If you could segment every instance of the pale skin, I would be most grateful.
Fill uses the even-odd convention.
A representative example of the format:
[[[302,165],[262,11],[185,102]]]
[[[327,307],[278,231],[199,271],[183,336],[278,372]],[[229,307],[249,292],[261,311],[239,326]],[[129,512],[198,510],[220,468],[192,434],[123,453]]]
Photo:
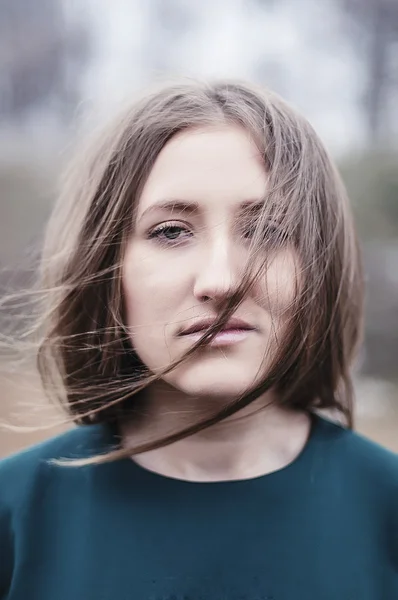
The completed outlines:
[[[184,354],[201,334],[187,331],[190,327],[214,320],[219,313],[221,304],[239,285],[249,257],[250,231],[243,226],[250,206],[257,206],[263,201],[267,183],[267,174],[254,143],[242,128],[231,124],[185,131],[170,140],[158,157],[138,201],[134,231],[125,254],[123,270],[123,288],[128,326],[135,351],[152,372],[157,373]],[[288,311],[295,294],[297,278],[297,258],[292,248],[286,248],[273,258],[266,281],[258,281],[232,317],[239,320],[215,338],[212,344],[166,376],[163,381],[149,389],[143,416],[138,423],[122,423],[122,434],[126,445],[166,435],[211,414],[263,379],[285,327]],[[218,481],[248,479],[281,469],[294,460],[304,447],[309,435],[310,419],[306,414],[286,409],[269,402],[275,399],[271,390],[243,411],[204,431],[162,448],[134,456],[134,460],[143,467],[166,476],[193,481]]]

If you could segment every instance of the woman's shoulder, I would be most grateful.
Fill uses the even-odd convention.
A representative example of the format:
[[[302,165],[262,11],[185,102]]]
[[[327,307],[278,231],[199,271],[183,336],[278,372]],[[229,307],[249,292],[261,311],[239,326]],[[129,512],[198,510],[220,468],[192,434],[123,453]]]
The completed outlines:
[[[62,433],[19,451],[0,460],[0,473],[5,469],[19,467],[42,460],[47,460],[65,458],[77,458],[91,449],[98,450],[98,445],[104,437],[104,429],[102,425],[86,425],[82,426],[76,426]]]
[[[33,485],[43,481],[51,472],[53,476],[60,475],[68,469],[63,468],[51,469],[51,464],[53,460],[80,458],[87,457],[98,452],[104,436],[103,425],[90,425],[88,426],[77,426],[63,433],[34,445],[0,460],[0,510],[5,503],[12,506],[17,499],[25,496],[28,489]]]
[[[23,530],[29,530],[29,523],[33,523],[41,517],[37,515],[43,508],[45,498],[49,496],[51,500],[53,494],[59,495],[68,494],[72,479],[80,476],[84,469],[63,467],[51,463],[55,459],[82,458],[98,452],[104,435],[104,427],[97,425],[76,427],[41,443],[37,444],[5,458],[0,461],[0,536],[2,552],[2,558],[0,562],[0,598],[10,584],[16,552],[16,540]]]
[[[398,494],[398,455],[385,447],[354,430],[347,429],[338,424],[324,418],[319,417],[319,432],[317,438],[324,445],[326,453],[332,462],[339,465],[339,471],[351,474],[355,479],[364,478],[370,482],[384,485],[390,488],[395,488]]]

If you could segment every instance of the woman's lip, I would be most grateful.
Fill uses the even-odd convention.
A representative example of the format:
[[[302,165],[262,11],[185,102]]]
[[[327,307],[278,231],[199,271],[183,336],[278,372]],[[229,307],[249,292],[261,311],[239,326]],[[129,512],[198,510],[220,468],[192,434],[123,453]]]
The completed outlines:
[[[203,319],[198,321],[190,326],[180,331],[177,335],[184,336],[198,333],[203,335],[205,331],[211,328],[216,321],[215,319]],[[255,328],[250,325],[242,319],[232,318],[224,326],[223,331],[230,330],[254,330]]]
[[[226,346],[235,344],[245,340],[251,333],[255,332],[255,328],[238,329],[240,328],[228,328],[230,329],[225,329],[217,333],[213,339],[206,345],[210,347],[221,346]],[[185,334],[182,336],[190,339],[194,343],[195,343],[204,336],[205,330],[201,330],[201,331]]]

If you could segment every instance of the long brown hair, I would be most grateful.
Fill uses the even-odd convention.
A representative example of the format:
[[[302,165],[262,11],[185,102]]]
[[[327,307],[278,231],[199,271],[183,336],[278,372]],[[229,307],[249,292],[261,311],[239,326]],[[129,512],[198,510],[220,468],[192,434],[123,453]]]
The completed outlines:
[[[323,145],[309,123],[275,94],[236,82],[220,82],[212,84],[187,83],[165,87],[148,95],[127,110],[89,145],[71,168],[49,224],[43,252],[41,287],[47,290],[42,308],[41,341],[38,353],[38,365],[44,386],[49,388],[53,382],[62,390],[61,401],[76,422],[86,424],[101,422],[115,423],[129,412],[151,383],[163,376],[150,374],[134,351],[124,324],[121,272],[125,248],[132,231],[136,204],[149,173],[160,151],[174,135],[186,129],[222,123],[237,124],[249,132],[263,158],[269,181],[263,208],[258,216],[251,251],[258,256],[270,256],[270,251],[288,243],[294,245],[300,261],[300,283],[288,329],[264,381],[208,418],[164,438],[133,449],[120,450],[96,460],[105,460],[162,446],[198,431],[234,413],[271,388],[278,391],[278,401],[301,410],[335,409],[352,425],[352,386],[350,369],[361,333],[363,291],[360,258],[351,214],[344,186]],[[188,356],[209,341],[236,309],[259,273],[251,271],[224,307],[217,322],[189,352]],[[269,222],[278,223],[277,233],[267,234]],[[183,357],[164,372],[169,371],[188,357]]]

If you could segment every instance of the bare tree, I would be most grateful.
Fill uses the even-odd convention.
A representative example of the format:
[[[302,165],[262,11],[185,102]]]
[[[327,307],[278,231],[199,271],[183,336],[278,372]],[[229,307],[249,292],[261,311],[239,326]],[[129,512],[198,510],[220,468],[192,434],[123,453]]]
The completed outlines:
[[[84,28],[75,27],[73,31],[66,27],[61,2],[57,0],[2,0],[0,4],[0,119],[17,119],[25,116],[29,111],[45,102],[58,106],[60,115],[76,103],[78,76],[88,57],[89,43],[87,32]]]
[[[345,18],[346,28],[358,55],[364,63],[366,80],[363,102],[370,144],[374,147],[380,146],[388,134],[389,130],[389,117],[387,107],[390,96],[394,92],[397,85],[393,56],[398,38],[398,0],[339,0]]]

